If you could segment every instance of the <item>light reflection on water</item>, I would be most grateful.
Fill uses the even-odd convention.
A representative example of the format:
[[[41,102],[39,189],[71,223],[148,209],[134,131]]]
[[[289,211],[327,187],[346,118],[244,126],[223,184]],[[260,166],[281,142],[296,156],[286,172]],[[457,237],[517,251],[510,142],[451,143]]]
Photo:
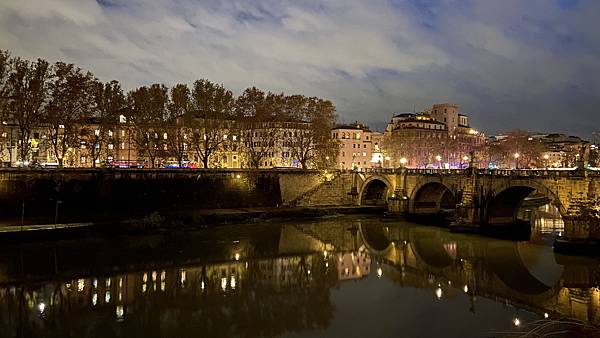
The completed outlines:
[[[34,245],[20,249],[5,247],[0,253],[0,337],[194,337],[199,335],[214,337],[245,336],[250,337],[307,336],[435,336],[456,337],[503,336],[492,332],[527,332],[537,320],[566,318],[587,325],[600,325],[600,292],[597,287],[600,270],[598,260],[554,255],[550,247],[450,233],[443,229],[396,222],[384,223],[376,219],[343,217],[329,220],[231,226],[202,231],[106,240],[69,241]]]

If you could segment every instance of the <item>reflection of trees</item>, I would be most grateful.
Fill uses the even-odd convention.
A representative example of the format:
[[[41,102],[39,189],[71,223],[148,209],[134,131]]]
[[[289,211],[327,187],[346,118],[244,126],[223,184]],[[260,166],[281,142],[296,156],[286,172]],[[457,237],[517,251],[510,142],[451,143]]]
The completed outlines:
[[[334,308],[330,300],[329,289],[338,282],[335,269],[325,268],[321,253],[307,256],[281,257],[249,261],[247,267],[244,262],[199,267],[187,270],[187,281],[180,284],[180,269],[174,269],[166,272],[166,287],[161,291],[160,282],[162,277],[157,277],[158,289],[153,289],[154,277],[148,276],[148,291],[142,291],[140,272],[124,277],[124,292],[134,292],[134,297],[125,296],[122,302],[117,301],[116,283],[119,278],[114,276],[112,288],[103,288],[106,279],[100,279],[98,286],[92,289],[90,280],[86,280],[86,288],[81,292],[76,292],[76,283],[55,283],[30,292],[19,288],[14,295],[3,293],[0,315],[0,337],[126,337],[144,332],[147,337],[189,337],[193,336],[224,337],[234,336],[253,337],[270,337],[279,336],[287,332],[326,329],[333,317]],[[236,286],[228,284],[226,289],[219,283],[221,270],[234,273],[237,281]],[[117,304],[123,304],[126,309],[125,320],[118,322],[114,311]],[[112,300],[107,303],[103,301],[105,290],[112,290]],[[43,298],[47,303],[46,309],[41,315],[37,307]],[[94,305],[90,300],[93,293],[98,294],[98,304]],[[233,265],[240,268],[233,272]]]

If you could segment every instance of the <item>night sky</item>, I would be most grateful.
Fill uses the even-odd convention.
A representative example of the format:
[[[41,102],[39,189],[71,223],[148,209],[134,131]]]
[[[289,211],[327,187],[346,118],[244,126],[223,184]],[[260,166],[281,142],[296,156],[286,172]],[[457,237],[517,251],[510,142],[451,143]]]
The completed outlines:
[[[336,104],[341,121],[361,120],[381,129],[395,112],[420,110],[434,103],[450,101],[459,104],[462,112],[471,115],[471,124],[490,134],[520,128],[543,132],[557,131],[588,137],[600,128],[600,0],[388,0],[271,1],[131,0],[5,0],[0,2],[0,47],[26,58],[43,57],[52,62],[59,60],[71,62],[91,71],[102,80],[119,79],[126,89],[155,82],[163,82],[168,85],[203,78],[222,83],[238,94],[245,88],[253,85],[272,91],[312,95],[330,99]]]

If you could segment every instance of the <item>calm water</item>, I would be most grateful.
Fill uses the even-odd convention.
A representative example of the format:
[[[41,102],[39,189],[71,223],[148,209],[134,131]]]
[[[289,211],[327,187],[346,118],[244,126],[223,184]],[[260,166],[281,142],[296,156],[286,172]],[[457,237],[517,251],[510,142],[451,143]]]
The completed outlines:
[[[547,221],[549,217],[541,208],[539,217],[547,219],[536,223],[535,243],[503,241],[460,234],[452,234],[443,229],[400,222],[381,222],[378,218],[356,216],[296,222],[280,222],[222,227],[198,231],[168,233],[140,238],[91,239],[0,248],[0,337],[370,337],[515,337],[537,328],[541,333],[560,332],[552,337],[580,335],[579,327],[600,324],[599,260],[555,255],[547,244],[561,226]],[[542,327],[557,321],[578,321],[574,323]],[[586,334],[595,335],[592,328]]]

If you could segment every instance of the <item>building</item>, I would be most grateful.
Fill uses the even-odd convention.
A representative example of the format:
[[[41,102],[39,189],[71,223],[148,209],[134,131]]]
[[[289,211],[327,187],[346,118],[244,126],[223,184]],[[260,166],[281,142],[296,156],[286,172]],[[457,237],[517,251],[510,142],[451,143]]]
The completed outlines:
[[[469,123],[468,116],[459,113],[459,105],[447,104],[437,104],[419,113],[401,113],[394,115],[386,128],[384,147],[390,159],[390,166],[395,167],[403,165],[408,167],[423,168],[465,168],[470,162],[471,153],[485,145],[485,135],[472,128]]]
[[[385,166],[386,157],[382,150],[383,133],[373,132],[363,123],[356,122],[351,124],[336,125],[332,130],[332,138],[338,141],[340,148],[339,154],[336,163],[336,168],[341,169],[353,169],[362,170],[368,168]]]

